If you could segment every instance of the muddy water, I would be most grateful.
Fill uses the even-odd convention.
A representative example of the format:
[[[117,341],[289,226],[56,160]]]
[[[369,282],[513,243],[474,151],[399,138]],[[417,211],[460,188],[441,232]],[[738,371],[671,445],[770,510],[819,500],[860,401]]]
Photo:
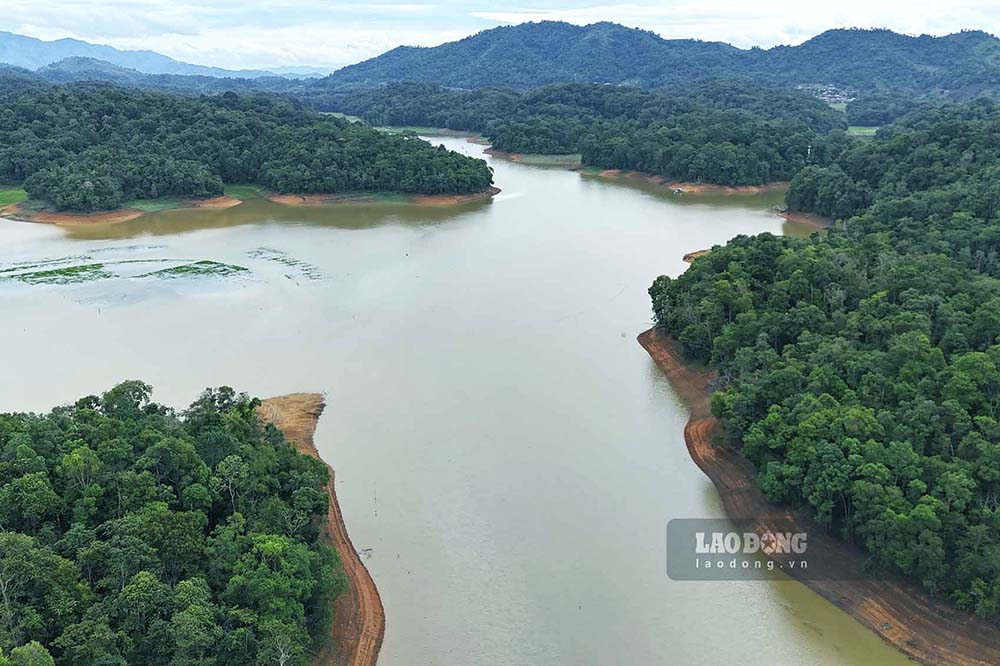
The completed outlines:
[[[891,665],[905,661],[824,600],[794,583],[677,583],[665,577],[665,522],[672,517],[719,517],[723,514],[711,485],[688,458],[682,439],[685,412],[634,336],[649,325],[648,285],[657,274],[683,271],[682,255],[746,232],[796,233],[768,211],[776,195],[723,198],[673,197],[662,188],[492,160],[501,194],[491,202],[448,208],[383,205],[289,208],[258,199],[232,209],[161,213],[117,226],[67,229],[2,221],[0,236],[0,297],[5,315],[0,334],[5,380],[0,386],[3,410],[41,410],[134,377],[147,380],[159,401],[184,406],[205,386],[227,384],[263,396],[295,391],[326,391],[330,403],[317,434],[317,447],[338,471],[338,494],[355,546],[364,551],[386,606],[387,630],[380,664],[435,666],[591,664]],[[480,155],[482,146],[446,139],[454,149]]]

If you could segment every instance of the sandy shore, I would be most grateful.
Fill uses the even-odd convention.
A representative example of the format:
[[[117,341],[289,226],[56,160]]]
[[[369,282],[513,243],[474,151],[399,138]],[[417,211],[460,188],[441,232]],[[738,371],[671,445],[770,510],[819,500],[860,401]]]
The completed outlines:
[[[827,229],[835,223],[833,219],[814,214],[795,211],[786,210],[778,213],[786,221],[809,226],[819,229]]]
[[[695,183],[675,181],[658,176],[643,172],[614,169],[607,169],[598,171],[584,171],[583,173],[609,179],[622,178],[630,178],[664,186],[675,190],[680,189],[686,194],[755,194],[787,190],[789,182],[774,182],[761,185],[753,185],[733,186],[708,183]]]
[[[342,664],[350,666],[374,666],[383,640],[385,626],[384,611],[378,591],[370,574],[364,565],[349,538],[335,493],[334,472],[330,467],[330,480],[327,486],[329,505],[325,534],[340,556],[348,582],[347,590],[335,600],[329,640],[314,661],[315,666]],[[315,393],[297,393],[263,400],[258,410],[259,417],[279,428],[299,452],[321,460],[313,441],[313,436],[325,403],[323,395]]]
[[[703,249],[687,253],[683,255],[682,260],[687,263],[692,263],[696,259],[702,256],[708,255],[711,251],[710,249]]]
[[[846,612],[885,641],[916,661],[929,666],[995,666],[1000,664],[1000,629],[930,598],[914,584],[890,579],[866,580],[859,576],[867,557],[860,549],[826,535],[821,528],[807,519],[772,504],[756,485],[756,473],[753,465],[731,446],[711,442],[719,422],[711,415],[709,386],[713,375],[696,371],[683,361],[673,341],[650,330],[638,335],[638,340],[662,370],[691,413],[684,434],[689,453],[696,464],[712,481],[722,501],[726,513],[732,520],[749,520],[754,531],[767,531],[767,519],[777,516],[794,522],[797,530],[809,532],[809,552],[833,563],[844,573],[835,580],[799,580],[805,585]]]
[[[400,203],[436,206],[452,205],[487,200],[499,193],[501,188],[491,187],[480,192],[462,195],[404,195],[389,193],[383,195],[362,193],[356,194],[321,194],[299,195],[289,194],[285,195],[272,193],[267,195],[268,200],[276,203],[293,206],[324,206],[342,204],[362,204],[392,202],[398,197]]]
[[[71,226],[101,224],[118,224],[139,218],[150,213],[134,208],[123,208],[110,211],[103,211],[91,213],[79,213],[36,211],[26,209],[20,204],[13,204],[0,210],[0,216],[17,221]],[[233,207],[243,202],[239,199],[227,196],[219,196],[210,198],[185,200],[162,210],[176,210],[196,208],[210,208],[217,209]]]

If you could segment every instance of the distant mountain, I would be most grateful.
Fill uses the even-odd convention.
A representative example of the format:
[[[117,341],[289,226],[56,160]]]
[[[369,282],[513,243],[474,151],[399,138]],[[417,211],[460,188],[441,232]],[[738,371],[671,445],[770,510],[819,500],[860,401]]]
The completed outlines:
[[[0,31],[0,62],[33,70],[72,57],[90,58],[150,74],[172,74],[251,78],[274,75],[270,72],[258,70],[233,70],[189,64],[152,51],[137,51],[119,50],[109,46],[97,45],[74,39],[63,39],[52,41],[45,41],[25,36]]]
[[[53,83],[96,81],[123,86],[180,93],[212,94],[230,91],[237,92],[265,92],[288,93],[301,91],[307,83],[299,78],[289,78],[273,75],[248,78],[174,74],[149,74],[92,58],[70,57],[31,72],[21,69],[14,73]]]
[[[559,22],[539,22],[492,29],[435,48],[400,47],[372,59],[342,69],[323,80],[322,85],[333,88],[347,83],[368,85],[397,81],[421,81],[461,88],[504,86],[522,89],[563,82],[590,82],[658,87],[675,86],[712,79],[730,78],[786,85],[822,83],[865,92],[886,91],[957,97],[1000,93],[1000,40],[984,32],[968,31],[941,37],[911,37],[884,30],[841,29],[828,31],[800,45],[746,50],[716,42],[664,39],[653,33],[606,22],[580,26]]]

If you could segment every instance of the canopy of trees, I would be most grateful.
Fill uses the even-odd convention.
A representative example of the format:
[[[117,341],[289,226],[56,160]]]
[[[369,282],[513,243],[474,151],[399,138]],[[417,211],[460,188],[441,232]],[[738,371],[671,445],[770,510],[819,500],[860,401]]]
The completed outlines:
[[[0,413],[0,664],[80,666],[181,666],[278,664],[307,665],[306,652],[328,635],[331,602],[346,584],[336,555],[320,538],[319,526],[329,504],[324,488],[329,472],[322,462],[297,453],[273,426],[262,426],[255,414],[257,402],[226,388],[207,391],[182,415],[149,401],[151,387],[131,380],[98,397],[90,396],[45,415]]]
[[[317,114],[289,99],[263,95],[241,96],[231,92],[211,97],[185,97],[115,88],[97,84],[29,85],[11,76],[0,102],[0,181],[23,183],[30,196],[61,210],[87,211],[116,208],[131,199],[171,195],[201,197],[222,194],[223,183],[255,183],[280,193],[327,193],[351,191],[386,191],[429,194],[458,194],[484,190],[493,180],[487,163],[433,146],[414,137],[394,136],[336,118]]]
[[[837,218],[847,218],[876,203],[877,220],[894,225],[899,218],[924,218],[931,212],[927,207],[935,207],[942,213],[958,208],[991,218],[997,204],[994,184],[1000,165],[1000,144],[995,140],[1000,127],[1000,108],[990,101],[980,100],[972,103],[945,105],[914,112],[893,125],[882,129],[874,141],[852,143],[826,167],[807,168],[797,175],[788,194],[788,203],[791,208]]]
[[[874,566],[916,578],[927,590],[985,618],[1000,622],[1000,222],[997,133],[1000,128],[1000,108],[980,102],[920,112],[883,131],[875,140],[850,147],[831,169],[806,169],[796,180],[789,198],[861,213],[822,236],[808,238],[741,237],[699,259],[679,278],[659,277],[650,290],[657,327],[677,338],[689,356],[709,363],[720,372],[721,388],[714,396],[713,409],[759,471],[761,486],[774,499],[809,511],[818,522],[869,551]]]
[[[399,47],[370,60],[343,68],[310,87],[331,89],[346,84],[373,84],[403,81],[420,81],[467,89],[494,86],[528,89],[558,83],[585,82],[658,88],[722,79],[739,79],[752,83],[792,85],[807,83],[831,84],[864,93],[887,91],[965,99],[984,93],[996,95],[1000,89],[1000,40],[982,31],[967,31],[940,37],[903,35],[886,30],[839,29],[827,31],[799,45],[743,50],[724,43],[685,39],[663,39],[654,33],[605,22],[584,26],[548,21],[500,27],[432,48]]]
[[[483,132],[497,149],[508,152],[560,154],[581,153],[584,165],[645,171],[676,180],[741,185],[789,179],[810,160],[817,162],[849,140],[840,132],[829,133],[844,126],[843,116],[818,100],[794,91],[762,88],[732,82],[693,87],[681,95],[651,93],[637,88],[588,84],[565,84],[521,93],[500,89],[455,91],[428,84],[408,83],[343,91],[324,103],[378,125],[425,125]]]

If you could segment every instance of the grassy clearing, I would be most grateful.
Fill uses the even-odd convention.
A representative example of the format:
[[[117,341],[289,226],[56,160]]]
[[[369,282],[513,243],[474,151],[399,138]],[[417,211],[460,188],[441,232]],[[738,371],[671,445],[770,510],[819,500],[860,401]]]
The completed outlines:
[[[151,213],[174,209],[187,206],[190,200],[185,198],[168,196],[154,199],[139,199],[126,202],[122,207],[139,210],[146,213]]]
[[[835,102],[827,104],[833,109],[840,112],[846,112],[847,104],[846,102]]]
[[[576,168],[582,166],[582,158],[580,154],[551,155],[545,154],[524,154],[517,157],[515,161],[525,164],[540,166],[557,166],[569,168]]]
[[[383,126],[381,127],[376,127],[377,130],[389,133],[414,133],[422,136],[441,137],[476,137],[481,136],[474,132],[455,130],[440,128],[417,126]]]
[[[0,187],[0,206],[3,206],[20,203],[27,199],[27,193],[23,188],[17,187]]]
[[[257,198],[264,198],[267,194],[267,190],[255,184],[234,184],[230,185],[226,185],[224,189],[224,195],[244,201]]]
[[[864,138],[870,138],[874,137],[879,127],[855,126],[850,126],[847,131],[848,135]]]
[[[363,123],[365,122],[362,118],[342,113],[343,112],[321,112],[321,115],[326,115],[334,117],[343,119],[353,123]]]

